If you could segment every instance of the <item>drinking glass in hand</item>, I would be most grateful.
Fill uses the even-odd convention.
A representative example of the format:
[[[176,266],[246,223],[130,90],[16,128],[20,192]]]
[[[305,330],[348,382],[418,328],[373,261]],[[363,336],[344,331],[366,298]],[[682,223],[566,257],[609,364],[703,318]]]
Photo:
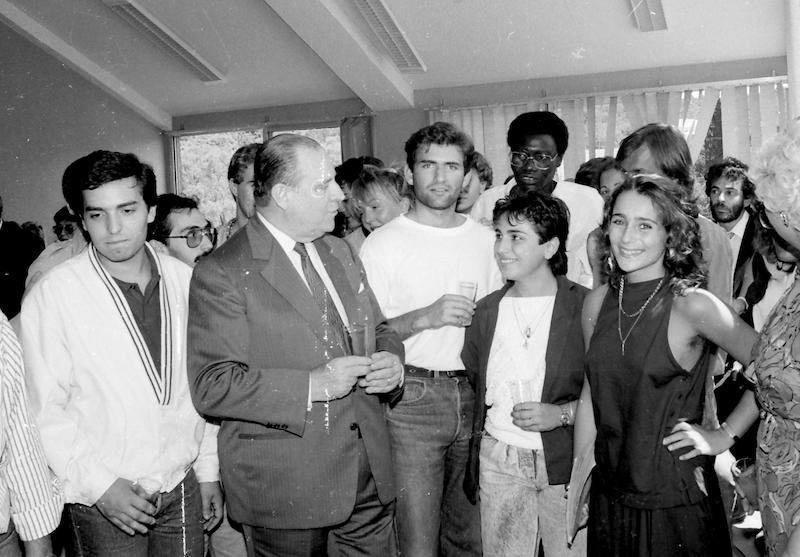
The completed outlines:
[[[735,484],[735,496],[732,510],[735,511],[738,502],[741,501],[744,513],[749,514],[758,509],[758,491],[756,475],[756,468],[752,458],[746,457],[738,460],[731,466],[731,470]],[[740,519],[744,516],[734,517]]]
[[[458,284],[458,294],[463,296],[469,299],[474,303],[476,299],[477,289],[477,283],[470,281],[460,281]]]
[[[467,298],[474,303],[476,298],[477,288],[477,283],[469,281],[458,281],[458,294]],[[461,318],[461,326],[467,327],[467,326],[471,325],[471,314],[467,319]]]
[[[357,356],[372,357],[373,337],[374,329],[368,324],[359,323],[351,325],[350,330],[350,344],[352,355]]]

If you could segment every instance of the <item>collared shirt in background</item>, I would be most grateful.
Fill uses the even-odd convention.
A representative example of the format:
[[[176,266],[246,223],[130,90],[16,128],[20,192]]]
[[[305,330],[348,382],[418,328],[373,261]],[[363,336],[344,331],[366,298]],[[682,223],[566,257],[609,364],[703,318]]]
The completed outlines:
[[[11,518],[23,542],[49,535],[59,524],[63,503],[59,483],[49,470],[45,458],[38,429],[32,423],[29,416],[21,349],[15,334],[4,315],[0,312],[0,418],[2,425],[0,429],[0,532],[8,532]]]

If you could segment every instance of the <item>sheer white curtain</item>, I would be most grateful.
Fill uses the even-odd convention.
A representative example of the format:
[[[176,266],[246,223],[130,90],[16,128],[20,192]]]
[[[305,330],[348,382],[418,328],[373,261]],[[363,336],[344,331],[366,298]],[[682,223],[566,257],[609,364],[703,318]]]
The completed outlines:
[[[693,159],[697,158],[704,144],[717,102],[721,100],[723,144],[724,153],[750,162],[763,141],[774,135],[786,124],[788,109],[785,80],[773,79],[756,83],[725,88],[697,87],[671,91],[633,91],[618,95],[603,95],[472,108],[442,109],[428,110],[428,122],[446,121],[454,124],[472,136],[476,149],[484,154],[494,170],[494,184],[502,184],[510,174],[506,136],[508,125],[520,113],[536,110],[553,110],[564,120],[570,132],[569,145],[560,171],[561,177],[572,178],[581,163],[595,156],[614,155],[620,140],[642,125],[652,122],[673,124],[685,134]]]
[[[722,124],[723,148],[725,155],[735,156],[748,164],[752,163],[761,145],[786,127],[789,118],[788,101],[785,82],[770,82],[718,89],[722,104]]]

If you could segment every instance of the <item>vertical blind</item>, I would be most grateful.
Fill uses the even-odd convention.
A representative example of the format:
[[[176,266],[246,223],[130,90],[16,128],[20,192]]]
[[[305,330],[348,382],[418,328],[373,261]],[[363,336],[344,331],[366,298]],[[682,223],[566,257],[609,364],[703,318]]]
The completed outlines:
[[[649,122],[660,122],[674,125],[685,134],[694,160],[701,152],[718,101],[721,107],[723,152],[750,163],[763,142],[776,134],[785,126],[788,119],[788,103],[785,79],[772,79],[748,84],[728,87],[698,86],[683,90],[631,92],[614,95],[602,95],[471,108],[428,110],[428,122],[443,121],[452,123],[471,135],[477,150],[483,153],[494,169],[495,184],[502,184],[510,173],[506,137],[508,126],[515,117],[526,111],[549,110],[556,112],[566,123],[570,133],[569,145],[560,172],[562,177],[572,177],[582,162],[596,156],[613,155],[620,140],[636,129]]]

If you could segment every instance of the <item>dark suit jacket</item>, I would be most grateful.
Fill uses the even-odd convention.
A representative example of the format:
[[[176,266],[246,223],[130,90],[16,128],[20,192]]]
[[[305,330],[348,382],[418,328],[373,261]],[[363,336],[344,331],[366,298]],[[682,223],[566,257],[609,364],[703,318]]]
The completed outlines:
[[[559,275],[557,290],[547,346],[545,379],[541,401],[554,404],[563,404],[579,398],[584,378],[584,345],[581,324],[581,314],[583,302],[587,289]],[[497,321],[499,303],[511,285],[490,294],[478,303],[471,327],[466,328],[465,343],[462,352],[462,360],[475,388],[475,401],[472,438],[463,489],[472,502],[477,500],[480,446],[487,410],[485,402],[487,366]],[[541,433],[548,477],[550,485],[565,484],[569,482],[573,457],[572,442],[573,426],[568,426]]]
[[[738,254],[733,254],[736,260],[734,269],[732,291],[733,299],[745,295],[742,290],[746,268],[751,258],[754,254],[753,240],[755,223],[755,216],[751,214],[746,225]],[[750,299],[747,304],[751,304]]]
[[[188,376],[193,400],[200,413],[222,421],[218,437],[221,475],[232,518],[242,523],[276,529],[300,529],[324,527],[345,521],[353,509],[357,490],[359,434],[363,439],[380,500],[386,504],[395,498],[388,432],[381,399],[358,388],[345,397],[326,403],[314,403],[311,411],[307,411],[309,371],[344,353],[339,346],[331,346],[324,336],[321,311],[283,250],[259,219],[255,219],[195,267],[190,290],[188,337]],[[351,322],[376,326],[376,347],[403,356],[402,342],[388,331],[360,262],[343,240],[327,235],[314,243]]]

